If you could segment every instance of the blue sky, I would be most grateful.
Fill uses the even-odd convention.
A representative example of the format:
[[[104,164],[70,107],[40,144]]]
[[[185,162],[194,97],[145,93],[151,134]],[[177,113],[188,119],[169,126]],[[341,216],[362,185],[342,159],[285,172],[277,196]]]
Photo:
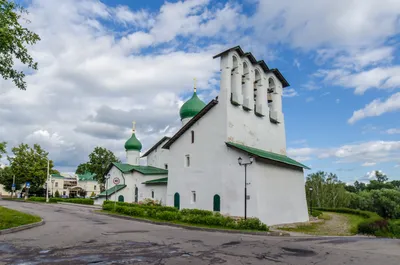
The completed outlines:
[[[29,11],[30,27],[41,35],[42,41],[30,49],[39,63],[40,70],[27,77],[28,92],[17,91],[10,82],[0,81],[0,87],[4,87],[0,101],[0,118],[5,121],[5,129],[0,131],[0,136],[12,146],[21,142],[39,142],[47,149],[61,171],[73,171],[77,164],[84,162],[94,146],[101,145],[114,151],[119,157],[124,158],[123,142],[128,138],[131,121],[136,119],[139,137],[144,145],[144,151],[165,134],[173,134],[179,127],[179,107],[191,93],[193,76],[197,78],[200,96],[207,102],[218,92],[219,64],[212,56],[229,47],[241,45],[244,50],[252,52],[257,59],[264,59],[270,68],[278,68],[292,86],[286,88],[283,103],[286,126],[288,154],[311,167],[313,171],[321,170],[337,173],[340,179],[346,182],[370,179],[372,170],[381,170],[393,179],[400,179],[400,60],[399,56],[400,2],[386,0],[344,1],[297,1],[293,0],[271,1],[264,0],[226,1],[205,0],[191,1],[81,1],[69,0],[59,3],[49,0],[23,1]]]

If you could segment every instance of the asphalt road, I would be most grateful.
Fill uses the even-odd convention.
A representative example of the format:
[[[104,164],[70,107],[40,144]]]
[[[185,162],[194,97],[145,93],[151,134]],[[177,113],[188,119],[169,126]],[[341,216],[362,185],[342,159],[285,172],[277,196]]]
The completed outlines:
[[[389,264],[400,264],[400,240],[380,239],[361,237],[285,237],[257,236],[211,232],[195,231],[137,222],[96,214],[90,209],[78,206],[62,205],[51,205],[13,202],[0,200],[0,205],[30,213],[40,215],[46,221],[46,225],[11,234],[0,235],[0,264],[22,264],[26,265],[47,264],[180,264],[227,264],[231,265],[258,264],[361,264],[366,265]]]

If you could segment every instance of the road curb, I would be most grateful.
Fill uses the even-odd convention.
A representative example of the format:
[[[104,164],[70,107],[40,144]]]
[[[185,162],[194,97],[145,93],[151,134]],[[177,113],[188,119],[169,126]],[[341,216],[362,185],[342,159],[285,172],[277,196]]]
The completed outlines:
[[[57,202],[57,204],[69,205],[83,207],[92,209],[96,209],[101,210],[101,206],[88,205],[75,203],[61,202]]]
[[[45,223],[45,221],[43,219],[39,222],[38,222],[30,224],[20,226],[7,229],[1,230],[0,231],[0,235],[8,234],[18,232],[24,230],[33,228],[44,225]]]
[[[228,230],[211,228],[207,228],[191,226],[171,223],[154,221],[135,218],[133,217],[126,216],[110,213],[101,212],[95,211],[96,214],[104,215],[127,220],[140,222],[153,224],[157,225],[161,225],[174,227],[186,229],[191,230],[203,231],[208,232],[218,232],[236,234],[258,235],[263,236],[290,236],[290,234],[285,232],[278,232],[274,231],[264,232],[258,232],[234,230]]]

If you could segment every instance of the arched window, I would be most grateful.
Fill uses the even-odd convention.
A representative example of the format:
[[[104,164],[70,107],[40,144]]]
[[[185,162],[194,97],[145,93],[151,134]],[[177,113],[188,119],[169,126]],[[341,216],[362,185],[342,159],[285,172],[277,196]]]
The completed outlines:
[[[255,113],[260,113],[261,110],[256,107],[260,106],[259,101],[260,101],[259,94],[260,96],[260,92],[261,86],[260,88],[261,82],[261,77],[260,73],[256,68],[255,72],[254,89],[253,87],[254,93],[254,109]]]
[[[272,94],[275,93],[275,83],[273,79],[274,78],[269,78],[268,81],[268,106],[272,109],[274,109],[273,98]]]
[[[123,195],[119,195],[118,200],[118,202],[124,202],[124,196]]]
[[[231,103],[235,105],[240,105],[242,100],[241,93],[241,77],[239,71],[239,64],[238,60],[236,56],[233,56],[232,59],[231,81]]]
[[[219,212],[220,210],[220,197],[217,193],[215,196],[214,194],[213,201],[213,211],[215,211]]]
[[[242,85],[243,105],[243,109],[248,110],[250,110],[252,107],[252,101],[251,97],[252,89],[250,82],[250,77],[249,68],[246,62],[244,62],[243,65]]]
[[[178,209],[180,209],[180,197],[179,193],[176,192],[174,195],[174,207]]]

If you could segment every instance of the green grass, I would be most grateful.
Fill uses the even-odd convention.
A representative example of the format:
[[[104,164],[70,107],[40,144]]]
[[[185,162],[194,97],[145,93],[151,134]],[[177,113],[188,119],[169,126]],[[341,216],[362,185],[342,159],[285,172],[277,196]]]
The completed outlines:
[[[232,231],[253,232],[266,232],[268,231],[250,230],[242,230],[234,229],[218,226],[213,225],[195,224],[189,224],[184,222],[178,221],[167,221],[146,217],[148,218],[130,216],[130,215],[119,213],[112,211],[100,210],[94,211],[96,212],[100,212],[107,213],[124,216],[130,217],[133,219],[138,219],[143,220],[152,221],[160,223],[172,224],[176,224],[180,225],[197,227],[202,228],[207,228]]]
[[[296,232],[315,235],[324,235],[345,236],[356,235],[357,231],[358,224],[365,220],[365,218],[361,216],[357,215],[340,213],[325,212],[318,218],[324,220],[323,222],[313,223],[309,224],[299,225],[295,227],[280,227],[279,229],[292,232]]]
[[[10,209],[0,206],[0,230],[16,227],[23,225],[34,223],[41,221],[40,217],[24,213],[14,210]]]

